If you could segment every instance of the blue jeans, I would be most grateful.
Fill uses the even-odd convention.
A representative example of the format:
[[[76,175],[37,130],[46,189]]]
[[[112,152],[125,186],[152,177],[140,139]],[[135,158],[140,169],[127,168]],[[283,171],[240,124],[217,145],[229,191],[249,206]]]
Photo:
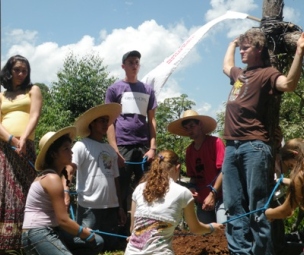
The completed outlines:
[[[45,227],[39,228],[31,229],[27,231],[22,233],[22,246],[24,251],[26,255],[77,255],[96,255],[101,252],[103,245],[103,241],[101,237],[95,234],[95,240],[91,242],[86,242],[76,237],[74,238],[70,235],[58,228]]]
[[[118,208],[95,209],[91,208],[84,208],[78,204],[77,211],[77,220],[78,224],[82,225],[94,230],[98,230],[109,234],[111,235],[104,234],[100,234],[104,240],[104,250],[110,251],[117,249],[117,245],[118,239],[115,235],[118,231]]]
[[[221,223],[227,220],[226,214],[226,210],[224,208],[223,200],[221,199],[220,198],[217,202],[216,200],[215,209],[211,211],[207,211],[202,209],[202,205],[201,203],[197,203],[196,206],[196,213],[199,220],[201,222],[206,223],[204,224],[215,222]]]
[[[273,179],[271,164],[272,156],[270,146],[263,142],[258,140],[248,141],[240,141],[235,140],[231,141],[227,141],[223,166],[223,192],[225,208],[228,210],[228,220],[235,217],[263,207],[266,203],[271,192],[270,184]],[[258,212],[245,216],[227,223],[226,230],[226,235],[229,249],[232,254],[240,254],[269,255],[273,254],[273,247],[271,239],[271,227],[262,210]]]

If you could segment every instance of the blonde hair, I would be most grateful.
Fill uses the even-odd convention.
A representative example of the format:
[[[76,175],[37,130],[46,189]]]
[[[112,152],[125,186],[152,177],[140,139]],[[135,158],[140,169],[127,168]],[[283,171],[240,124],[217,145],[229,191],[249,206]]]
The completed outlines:
[[[143,194],[145,200],[150,203],[156,200],[164,197],[167,192],[169,188],[169,173],[171,169],[175,166],[179,164],[179,159],[176,153],[170,150],[164,150],[158,154],[153,161],[150,169],[143,178],[141,182],[147,182],[144,189]]]
[[[304,140],[300,138],[295,138],[286,142],[286,143],[280,151],[282,161],[295,160],[295,164],[290,174],[291,183],[289,187],[290,199],[290,204],[292,208],[298,206],[304,209],[304,200],[303,202],[304,194],[304,178],[303,174],[304,168]]]

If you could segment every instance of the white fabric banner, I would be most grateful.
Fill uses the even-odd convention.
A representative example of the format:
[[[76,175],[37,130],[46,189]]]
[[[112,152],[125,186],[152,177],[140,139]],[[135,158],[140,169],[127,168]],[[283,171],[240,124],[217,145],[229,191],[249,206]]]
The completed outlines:
[[[161,89],[169,77],[173,72],[182,60],[189,52],[200,40],[206,33],[211,27],[222,21],[226,19],[246,19],[248,16],[248,14],[238,12],[228,11],[225,14],[209,22],[203,26],[190,36],[172,55],[167,58],[159,65],[142,78],[142,82],[148,84],[154,88],[156,96],[158,95]]]

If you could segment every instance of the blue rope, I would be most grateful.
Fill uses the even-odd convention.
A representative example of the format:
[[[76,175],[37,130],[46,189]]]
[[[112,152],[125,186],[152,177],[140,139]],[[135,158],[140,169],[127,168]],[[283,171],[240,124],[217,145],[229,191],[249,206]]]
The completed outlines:
[[[146,155],[141,162],[137,162],[125,161],[125,164],[141,164],[142,169],[143,173],[145,171],[144,166],[147,161],[148,157]]]
[[[114,236],[122,238],[128,238],[128,236],[125,236],[111,233],[99,231],[100,230],[91,230],[91,232],[99,234],[109,235],[110,236]],[[69,207],[70,215],[71,219],[75,221],[75,216],[72,204],[71,203]],[[69,194],[72,195],[77,195],[77,192],[71,192],[70,190]]]
[[[271,200],[276,190],[281,183],[282,183],[283,179],[283,173],[280,178],[277,182],[274,188],[273,189],[271,194],[266,203],[263,207],[249,212],[241,215],[239,215],[228,220],[222,223],[223,224],[225,224],[235,220],[243,217],[260,211],[265,212],[265,211],[269,206]]]
[[[71,219],[75,221],[75,217],[73,207],[71,204],[71,202],[69,208]]]
[[[129,237],[127,236],[125,236],[117,234],[110,233],[97,230],[91,230],[91,232],[99,234],[102,234],[112,236],[123,238],[125,238],[125,239]]]
[[[22,155],[26,160],[27,158],[27,160],[31,167],[35,169],[35,167],[33,163],[29,160],[28,159],[23,153]],[[14,150],[18,149],[16,147],[12,146],[10,147]]]

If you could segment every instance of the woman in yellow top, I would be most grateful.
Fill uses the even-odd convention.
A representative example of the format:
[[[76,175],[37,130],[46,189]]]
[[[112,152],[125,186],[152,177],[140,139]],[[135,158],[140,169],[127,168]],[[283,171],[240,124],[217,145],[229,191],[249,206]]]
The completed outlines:
[[[0,204],[0,227],[0,254],[9,250],[20,250],[21,242],[22,225],[26,198],[29,188],[37,173],[32,165],[35,160],[34,133],[40,116],[42,104],[42,95],[39,87],[31,83],[30,76],[30,65],[27,59],[20,55],[16,55],[9,58],[7,62],[0,72],[0,83],[6,90],[0,94],[0,106],[1,110],[0,123]]]

